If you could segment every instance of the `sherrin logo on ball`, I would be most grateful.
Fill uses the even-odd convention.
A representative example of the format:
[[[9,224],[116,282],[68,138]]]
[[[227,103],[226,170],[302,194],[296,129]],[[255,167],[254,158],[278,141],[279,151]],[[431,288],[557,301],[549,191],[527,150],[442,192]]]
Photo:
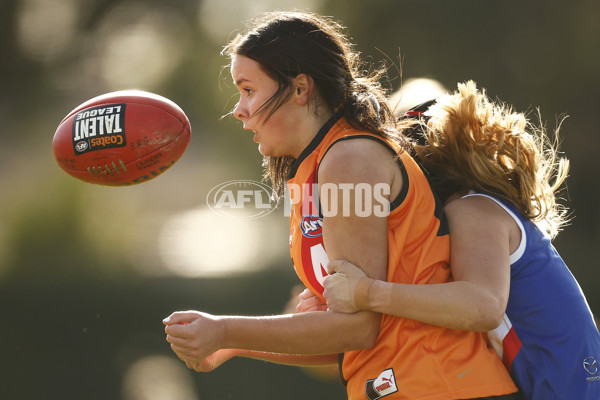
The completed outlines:
[[[182,156],[190,141],[191,131],[189,120],[181,108],[171,100],[153,93],[136,90],[127,90],[108,93],[88,100],[70,112],[60,123],[55,133],[52,144],[53,154],[59,166],[71,176],[89,183],[113,186],[126,186],[141,183],[154,178],[168,169]]]

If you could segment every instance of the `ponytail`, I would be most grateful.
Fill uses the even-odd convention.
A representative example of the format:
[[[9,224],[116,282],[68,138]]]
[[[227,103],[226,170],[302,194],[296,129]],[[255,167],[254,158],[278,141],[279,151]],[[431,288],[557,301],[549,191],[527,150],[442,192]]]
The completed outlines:
[[[451,192],[473,190],[488,193],[504,199],[515,205],[523,215],[539,224],[551,237],[555,237],[565,223],[567,210],[556,203],[556,194],[567,176],[569,164],[567,159],[559,156],[556,143],[550,141],[543,126],[536,126],[529,121],[524,114],[514,112],[506,104],[490,102],[484,91],[478,91],[474,81],[458,85],[458,89],[454,94],[442,96],[425,114],[429,119],[426,130],[426,144],[415,146],[415,151],[424,167],[432,177],[431,183],[435,190],[446,195]]]

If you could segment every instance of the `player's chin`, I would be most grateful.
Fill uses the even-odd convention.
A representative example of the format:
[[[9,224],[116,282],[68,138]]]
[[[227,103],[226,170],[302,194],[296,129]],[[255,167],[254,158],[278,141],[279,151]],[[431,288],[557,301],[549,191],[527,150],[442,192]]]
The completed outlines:
[[[267,157],[265,156],[276,157],[282,157],[288,155],[274,147],[269,145],[265,143],[259,142],[258,145],[258,150],[261,155]]]
[[[263,156],[275,156],[270,148],[264,144],[260,142],[258,142],[258,149],[259,153]]]

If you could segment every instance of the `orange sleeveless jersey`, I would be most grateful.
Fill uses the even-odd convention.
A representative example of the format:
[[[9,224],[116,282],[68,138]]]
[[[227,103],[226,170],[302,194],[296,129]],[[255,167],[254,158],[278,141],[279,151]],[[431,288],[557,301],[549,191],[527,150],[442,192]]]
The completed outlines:
[[[343,356],[342,366],[343,380],[347,382],[348,399],[438,399],[443,400],[485,397],[513,393],[517,390],[501,361],[493,350],[488,347],[483,335],[475,332],[453,330],[383,314],[377,343],[373,349],[347,352]],[[449,235],[440,231],[441,223],[435,213],[441,213],[425,177],[412,158],[395,144],[387,143],[399,154],[403,171],[403,191],[392,204],[388,220],[388,238],[389,256],[387,280],[391,282],[419,284],[430,284],[450,281],[449,258]],[[321,283],[326,273],[327,258],[322,239],[322,220],[313,195],[319,192],[316,187],[318,166],[329,147],[337,141],[355,137],[367,137],[382,141],[377,135],[352,129],[344,119],[337,120],[334,116],[321,130],[292,167],[288,187],[291,202],[290,227],[290,247],[295,270],[302,281],[309,289],[322,298],[323,287]]]

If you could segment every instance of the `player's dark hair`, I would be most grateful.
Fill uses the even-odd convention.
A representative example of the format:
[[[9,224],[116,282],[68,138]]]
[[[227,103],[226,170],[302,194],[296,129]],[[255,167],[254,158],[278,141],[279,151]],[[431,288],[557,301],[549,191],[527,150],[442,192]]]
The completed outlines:
[[[257,112],[263,115],[265,121],[291,97],[294,89],[293,80],[300,74],[306,74],[314,80],[317,95],[311,98],[312,106],[317,107],[324,106],[329,110],[343,115],[351,126],[357,129],[365,130],[402,143],[406,149],[409,143],[398,132],[398,122],[388,104],[385,91],[379,81],[385,70],[367,73],[362,70],[358,54],[352,50],[352,46],[342,32],[343,27],[329,18],[310,13],[300,12],[271,12],[263,15],[253,22],[246,33],[237,35],[222,51],[227,56],[242,55],[257,61],[266,73],[278,83],[278,88],[274,95],[261,106]],[[265,176],[271,180],[275,194],[281,195],[294,157],[284,157],[268,157],[264,159]]]

